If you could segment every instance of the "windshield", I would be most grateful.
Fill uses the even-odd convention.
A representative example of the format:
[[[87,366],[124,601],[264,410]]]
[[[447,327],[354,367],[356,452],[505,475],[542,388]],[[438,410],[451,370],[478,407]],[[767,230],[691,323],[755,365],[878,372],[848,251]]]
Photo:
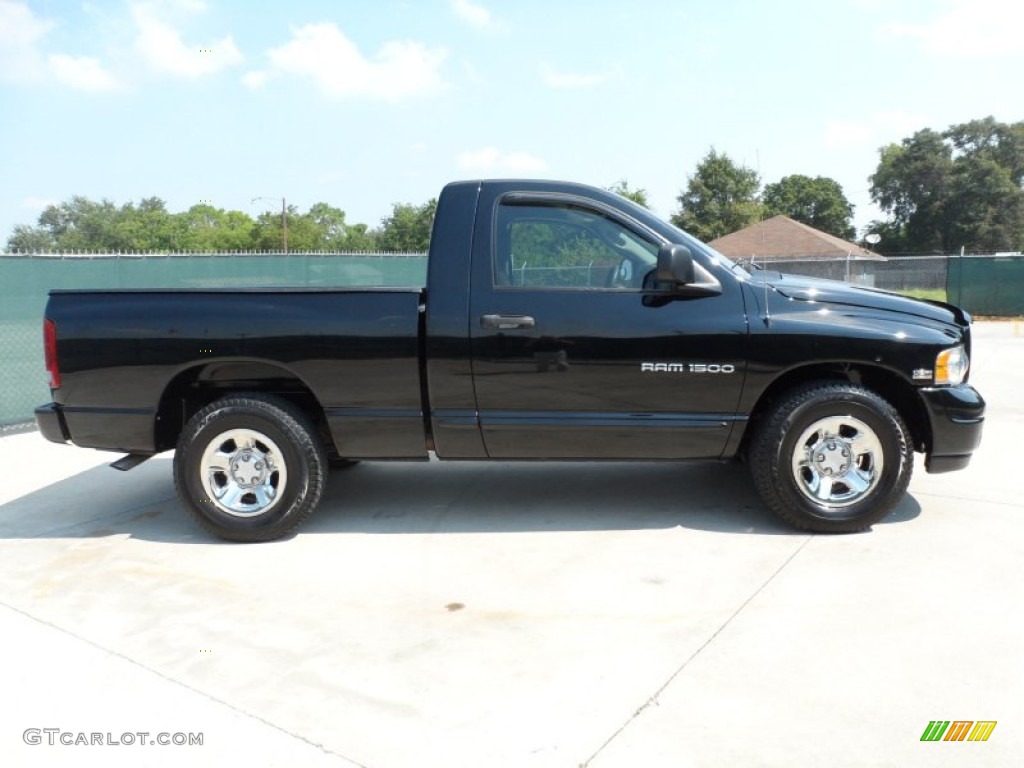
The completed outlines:
[[[708,245],[700,241],[688,233],[665,220],[655,215],[648,209],[627,198],[616,196],[616,204],[626,209],[636,219],[670,241],[687,246],[690,250],[706,254],[712,261],[742,278],[751,278],[750,273],[741,266]]]

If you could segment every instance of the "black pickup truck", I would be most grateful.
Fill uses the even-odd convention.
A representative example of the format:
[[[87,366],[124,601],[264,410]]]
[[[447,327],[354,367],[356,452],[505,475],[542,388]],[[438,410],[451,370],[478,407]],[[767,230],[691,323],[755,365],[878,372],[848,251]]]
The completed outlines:
[[[37,424],[46,439],[129,454],[112,465],[126,470],[157,453],[174,448],[174,478],[183,506],[208,531],[227,540],[256,541],[278,538],[305,521],[319,502],[330,465],[369,459],[542,460],[745,460],[767,506],[798,528],[821,532],[860,531],[884,517],[903,496],[911,475],[914,451],[925,453],[929,473],[963,468],[980,441],[985,402],[967,383],[971,317],[956,307],[848,285],[746,269],[618,195],[577,184],[541,181],[474,181],[449,184],[440,196],[432,232],[426,288],[52,291],[44,320],[45,355],[53,402],[36,409]]]

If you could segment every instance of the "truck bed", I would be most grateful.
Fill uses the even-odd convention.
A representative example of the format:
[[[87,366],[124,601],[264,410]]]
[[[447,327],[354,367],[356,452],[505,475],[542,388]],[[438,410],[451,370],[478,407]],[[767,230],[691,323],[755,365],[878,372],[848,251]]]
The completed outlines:
[[[282,392],[307,392],[323,405],[325,422],[339,455],[350,458],[426,458],[420,364],[420,332],[423,291],[419,288],[329,289],[255,288],[228,290],[52,290],[47,314],[56,323],[60,347],[62,382],[56,404],[74,404],[62,409],[69,437],[79,446],[136,453],[153,453],[173,447],[171,436],[178,431],[172,415],[153,422],[157,413],[184,409],[160,408],[170,400],[201,401],[227,389],[244,389],[246,381],[273,378]]]

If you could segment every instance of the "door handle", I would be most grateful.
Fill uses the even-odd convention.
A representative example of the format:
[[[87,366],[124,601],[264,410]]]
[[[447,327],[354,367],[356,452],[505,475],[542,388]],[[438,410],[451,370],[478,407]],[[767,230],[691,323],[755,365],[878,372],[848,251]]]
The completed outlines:
[[[488,329],[506,330],[507,329],[525,329],[534,328],[536,324],[534,318],[529,316],[521,315],[488,314],[481,316],[480,321],[481,327]]]

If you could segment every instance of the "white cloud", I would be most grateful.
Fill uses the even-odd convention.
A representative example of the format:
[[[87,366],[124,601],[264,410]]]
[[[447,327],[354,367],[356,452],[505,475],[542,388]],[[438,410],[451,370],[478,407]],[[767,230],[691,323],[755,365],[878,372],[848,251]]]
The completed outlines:
[[[591,73],[592,74],[558,72],[544,65],[541,69],[541,77],[544,84],[549,87],[559,89],[575,89],[593,87],[607,82],[609,76],[605,74]]]
[[[252,90],[258,90],[264,86],[269,77],[268,73],[264,71],[249,71],[241,78],[241,82],[248,88]]]
[[[470,0],[451,0],[451,9],[459,19],[473,26],[480,28],[494,28],[495,24],[494,20],[489,10],[485,7]]]
[[[457,161],[460,169],[468,171],[484,173],[507,172],[538,172],[546,169],[546,163],[541,159],[525,152],[513,152],[505,153],[492,146],[476,150],[464,152],[459,155]]]
[[[0,80],[11,82],[33,82],[45,76],[45,67],[41,56],[37,49],[37,44],[54,26],[54,22],[36,18],[26,3],[0,1]]]
[[[120,85],[116,77],[102,66],[97,58],[56,53],[44,57],[40,49],[43,40],[55,26],[54,22],[37,18],[26,4],[0,0],[0,80],[18,83],[32,83],[55,82],[78,90],[91,91],[107,91],[116,89]]]
[[[396,102],[406,98],[439,92],[447,87],[440,74],[440,67],[447,55],[445,49],[431,49],[418,42],[396,41],[385,43],[372,59],[365,57],[334,23],[308,24],[293,31],[292,40],[268,53],[273,69],[279,72],[311,78],[326,94],[335,98],[364,97]]]
[[[946,0],[944,13],[920,24],[890,23],[881,29],[882,38],[915,40],[925,53],[948,57],[977,58],[1024,53],[1024,5],[1018,0]]]
[[[49,65],[54,76],[57,81],[74,89],[94,92],[115,90],[120,87],[118,81],[111,73],[104,69],[97,59],[83,56],[79,57],[61,54],[53,54],[48,57]]]
[[[162,19],[157,6],[151,3],[136,3],[131,6],[131,14],[138,31],[135,43],[135,50],[150,67],[158,72],[192,78],[214,73],[241,62],[243,57],[229,34],[217,41],[200,44],[186,44],[177,29]],[[205,10],[205,4],[193,0],[179,0],[175,7],[185,11],[194,12]]]

